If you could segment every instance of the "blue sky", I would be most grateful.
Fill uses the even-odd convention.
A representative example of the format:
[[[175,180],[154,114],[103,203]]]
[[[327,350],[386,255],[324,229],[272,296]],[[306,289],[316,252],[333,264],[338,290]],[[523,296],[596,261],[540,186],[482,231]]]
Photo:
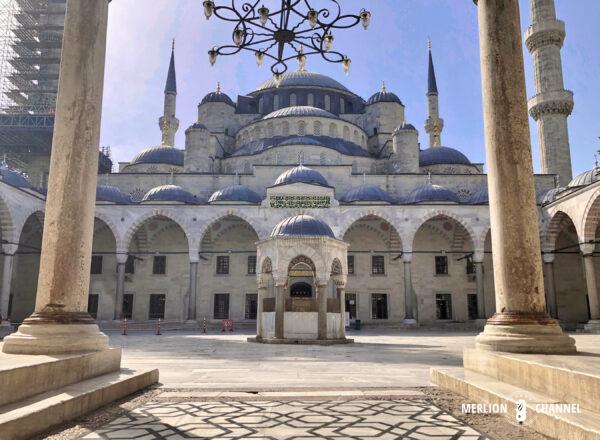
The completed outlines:
[[[172,38],[176,38],[176,53],[178,84],[178,117],[181,123],[176,142],[177,148],[184,148],[184,129],[197,119],[197,103],[220,82],[224,91],[232,97],[249,92],[270,76],[267,64],[258,69],[252,54],[221,57],[213,68],[209,65],[206,53],[209,48],[228,42],[231,29],[228,24],[212,19],[208,22],[204,17],[200,0],[123,0],[111,3],[110,10],[103,120],[101,144],[111,146],[115,162],[129,160],[143,148],[161,143],[157,121],[162,112],[164,88]],[[366,99],[380,87],[382,81],[401,98],[406,107],[406,119],[418,128],[422,145],[428,145],[423,126],[426,115],[427,38],[432,40],[440,99],[440,112],[445,121],[442,144],[460,149],[474,162],[485,162],[476,7],[471,0],[342,0],[343,10],[356,12],[366,5],[373,13],[372,25],[367,32],[359,27],[336,33],[335,48],[348,54],[353,61],[350,73],[347,77],[338,64],[329,64],[319,58],[309,57],[306,69],[332,76]],[[593,154],[600,146],[600,118],[598,114],[600,66],[597,43],[600,39],[600,0],[556,0],[558,17],[566,22],[567,38],[562,52],[565,86],[575,93],[575,110],[568,120],[574,173],[593,167]],[[531,57],[525,50],[528,97],[534,93]],[[531,120],[534,167],[539,172],[537,135],[535,124]],[[529,22],[529,0],[520,0],[523,32]],[[265,5],[273,7],[280,1],[264,0]]]

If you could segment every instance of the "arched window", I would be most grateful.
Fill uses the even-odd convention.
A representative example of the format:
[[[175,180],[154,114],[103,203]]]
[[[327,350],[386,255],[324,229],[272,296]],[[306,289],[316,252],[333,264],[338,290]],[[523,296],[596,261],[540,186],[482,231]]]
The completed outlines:
[[[274,96],[273,103],[273,107],[274,111],[279,109],[280,107],[280,98],[278,94],[277,94],[275,95]]]
[[[314,95],[313,93],[309,93],[307,97],[307,105],[310,106],[314,106]]]
[[[335,123],[331,123],[329,129],[329,136],[332,137],[338,137],[338,129],[336,124]]]
[[[330,95],[325,95],[324,100],[324,106],[326,111],[331,111],[331,100]]]
[[[299,121],[298,124],[297,129],[298,127],[297,134],[300,136],[305,136],[306,134],[306,123],[303,121]]]
[[[314,124],[314,135],[319,136],[323,135],[322,134],[322,125],[320,121],[315,121]]]
[[[297,106],[297,95],[295,93],[291,93],[293,94],[290,94],[290,106]]]
[[[290,132],[290,129],[289,122],[285,121],[282,124],[282,135],[284,136],[288,136]]]
[[[345,113],[345,100],[342,98],[340,98],[340,113]]]
[[[258,111],[261,115],[264,111],[264,99],[262,96],[261,98],[259,98],[258,107]]]
[[[349,141],[350,139],[350,130],[348,126],[344,126],[343,131],[343,138],[344,140]]]
[[[359,134],[357,130],[354,130],[353,135],[353,139],[354,143],[358,144],[359,142]]]

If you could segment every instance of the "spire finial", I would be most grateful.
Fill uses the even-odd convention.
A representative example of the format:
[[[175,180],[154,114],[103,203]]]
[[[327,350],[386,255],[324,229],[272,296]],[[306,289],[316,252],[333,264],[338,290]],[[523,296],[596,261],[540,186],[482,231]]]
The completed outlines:
[[[165,93],[177,94],[176,74],[175,63],[175,52],[174,54],[175,46],[175,41],[173,38],[172,45],[172,50],[169,67],[165,88]]]
[[[174,52],[175,48],[175,38],[173,38],[172,41],[172,52]]]
[[[381,93],[386,93],[387,91],[385,83],[385,81],[383,81],[382,84],[381,89]]]
[[[430,38],[428,36],[428,40],[427,45],[429,51],[431,51],[432,47],[432,42]]]
[[[219,81],[217,84],[216,92],[217,94],[221,94],[221,86]]]
[[[430,185],[432,185],[432,174],[430,170],[428,173],[427,179],[427,183]]]
[[[428,41],[429,54],[428,77],[428,91],[427,95],[433,95],[431,94],[438,95],[437,83],[435,73],[431,49],[431,40]]]

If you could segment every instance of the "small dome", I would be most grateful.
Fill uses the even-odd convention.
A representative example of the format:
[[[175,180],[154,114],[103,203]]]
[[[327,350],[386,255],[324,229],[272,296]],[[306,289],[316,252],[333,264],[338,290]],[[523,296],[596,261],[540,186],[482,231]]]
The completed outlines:
[[[271,232],[271,237],[284,236],[307,236],[322,237],[320,236],[335,238],[332,230],[326,223],[311,216],[307,215],[298,215],[286,219],[277,224]]]
[[[131,204],[132,202],[131,197],[123,192],[118,188],[113,186],[105,185],[98,185],[96,191],[96,202],[106,202],[118,204]]]
[[[394,130],[394,135],[396,132],[403,131],[417,131],[417,129],[413,125],[409,123],[403,122],[403,124],[399,126]]]
[[[395,94],[386,90],[385,84],[383,84],[380,91],[374,94],[368,99],[367,104],[368,105],[379,103],[395,103],[403,105],[399,97]]]
[[[316,117],[333,118],[337,119],[335,115],[325,110],[318,108],[310,106],[293,106],[277,110],[264,116],[263,119],[270,119],[282,117]]]
[[[325,178],[318,172],[303,165],[301,165],[286,171],[279,176],[273,185],[285,185],[295,183],[303,183],[324,186],[329,186]]]
[[[470,161],[464,154],[457,150],[449,147],[431,147],[420,152],[419,161],[420,167],[442,164],[471,165]]]
[[[146,193],[141,202],[173,202],[189,204],[196,204],[198,201],[196,197],[181,187],[176,185],[164,185],[152,189]]]
[[[460,203],[460,199],[455,193],[448,189],[439,185],[435,185],[428,182],[427,184],[419,187],[412,191],[406,199],[404,203],[410,204],[414,204],[432,202],[439,202]]]
[[[348,203],[357,202],[375,202],[392,203],[392,198],[388,193],[376,185],[368,184],[364,184],[351,188],[344,197],[343,201]]]
[[[538,197],[538,203],[543,206],[553,202],[557,199],[559,194],[567,189],[563,187],[559,187],[557,188],[553,188],[549,190],[542,192]]]
[[[216,91],[208,94],[203,98],[200,104],[201,105],[208,103],[224,103],[233,107],[235,107],[235,104],[228,95],[222,92],[219,84]]]
[[[600,172],[600,168],[595,168],[584,172],[578,175],[572,179],[567,186],[567,188],[573,188],[582,186],[586,186],[595,182],[598,180],[598,176]]]
[[[151,147],[144,150],[134,157],[130,163],[130,165],[139,164],[165,164],[183,167],[184,163],[184,151],[165,145],[161,145],[159,146]]]
[[[231,185],[215,192],[212,195],[208,201],[209,203],[218,202],[239,202],[255,204],[261,203],[262,199],[258,194],[246,186],[244,185]]]
[[[188,127],[188,131],[190,129],[202,129],[206,130],[207,128],[204,124],[197,122]]]
[[[469,199],[468,203],[470,204],[477,205],[489,204],[489,195],[487,185],[484,185],[481,187],[473,193]]]
[[[300,86],[298,87],[319,87],[340,90],[346,92],[350,92],[347,88],[337,81],[332,78],[322,74],[310,72],[303,70],[294,71],[286,73],[281,76],[281,80],[278,88]],[[277,84],[274,78],[269,79],[256,88],[255,92],[257,92],[269,89],[277,88]]]
[[[16,171],[12,170],[6,166],[2,165],[4,166],[0,166],[0,179],[5,183],[12,186],[19,188],[27,188],[31,189],[32,185],[26,177]]]

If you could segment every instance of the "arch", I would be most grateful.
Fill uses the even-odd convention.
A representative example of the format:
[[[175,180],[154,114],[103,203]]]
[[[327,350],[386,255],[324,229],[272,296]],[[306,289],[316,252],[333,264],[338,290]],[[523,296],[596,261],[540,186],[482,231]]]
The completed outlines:
[[[401,230],[396,223],[396,219],[390,216],[385,212],[372,209],[366,209],[364,210],[358,210],[354,212],[344,214],[344,219],[341,223],[339,227],[339,237],[344,237],[353,224],[359,221],[363,218],[373,216],[378,217],[387,222],[393,227],[398,234],[402,245],[405,241],[400,232]]]
[[[188,242],[188,247],[192,247],[191,238],[192,236],[188,230],[184,219],[167,210],[161,209],[155,209],[148,211],[134,219],[132,223],[128,227],[121,242],[116,244],[118,249],[128,249],[135,234],[142,225],[147,221],[155,217],[163,217],[173,221],[175,223],[183,230]]]
[[[545,232],[543,239],[542,246],[543,251],[551,251],[555,250],[556,245],[556,241],[560,233],[569,222],[575,225],[575,223],[571,217],[563,211],[557,211],[552,217],[548,223]]]
[[[589,241],[595,239],[597,227],[600,222],[600,189],[596,189],[594,195],[589,200],[584,211],[582,221],[582,241]]]
[[[307,98],[307,105],[310,106],[314,106],[315,104],[315,98],[313,93],[308,93]]]
[[[420,218],[420,222],[411,232],[412,237],[411,242],[411,246],[414,246],[414,241],[416,234],[422,226],[429,221],[439,217],[441,218],[445,217],[458,223],[465,229],[470,238],[473,249],[481,249],[483,244],[479,242],[479,236],[474,231],[470,224],[462,217],[449,211],[442,209],[438,209],[433,211],[430,211]]]
[[[329,136],[332,137],[337,138],[338,136],[338,129],[336,124],[332,122],[329,127]]]
[[[306,134],[306,122],[304,121],[299,121],[297,125],[297,134],[300,136],[305,136]]]
[[[297,258],[301,257],[311,261],[315,271],[315,276],[318,278],[320,274],[323,279],[319,281],[326,282],[329,276],[329,267],[320,254],[315,249],[308,245],[300,243],[296,246],[294,255],[283,259],[280,262],[280,269],[285,270],[286,276],[289,272],[290,264]]]
[[[226,212],[214,215],[212,218],[201,227],[198,233],[198,246],[210,230],[213,226],[216,223],[227,218],[236,218],[241,221],[245,222],[253,231],[260,240],[261,236],[261,230],[260,226],[256,224],[254,220],[238,210],[230,210]]]
[[[315,273],[315,265],[313,260],[303,255],[298,255],[291,260],[288,265],[288,273],[294,270],[298,270],[298,268],[305,270],[309,270]]]
[[[329,94],[325,94],[324,99],[324,107],[326,111],[331,111],[331,98]]]
[[[350,139],[350,129],[348,126],[344,126],[343,129],[343,139],[347,141],[351,140]]]
[[[291,93],[289,99],[290,105],[291,107],[296,106],[297,106],[297,95],[295,93]]]
[[[0,196],[0,226],[1,238],[5,240],[15,242],[18,237],[15,237],[15,227],[12,214],[9,206],[1,193]]]
[[[313,132],[315,136],[321,136],[322,134],[322,123],[319,121],[315,121],[313,127]]]
[[[106,214],[100,211],[96,210],[94,215],[95,219],[101,220],[108,227],[112,233],[115,239],[117,245],[122,241],[120,235],[120,230],[114,222],[112,218]]]

